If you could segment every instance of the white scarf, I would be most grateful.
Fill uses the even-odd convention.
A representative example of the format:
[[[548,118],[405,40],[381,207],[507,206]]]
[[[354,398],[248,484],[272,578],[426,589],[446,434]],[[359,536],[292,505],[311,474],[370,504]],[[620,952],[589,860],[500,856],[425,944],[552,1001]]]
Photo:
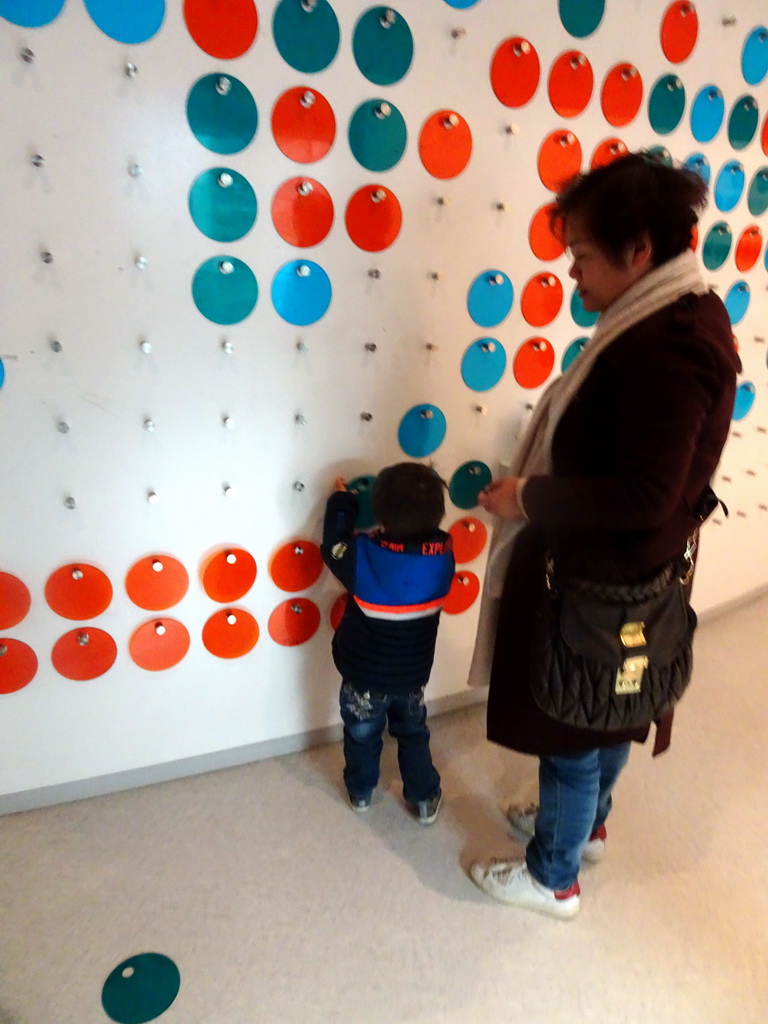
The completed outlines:
[[[593,337],[563,375],[554,381],[542,395],[514,454],[509,471],[512,477],[551,474],[551,454],[552,440],[561,418],[591,371],[597,358],[617,337],[630,328],[688,293],[703,294],[708,290],[702,279],[697,258],[692,251],[688,251],[646,273],[615,300],[600,316]],[[516,535],[524,525],[524,521],[498,520],[489,551],[474,651],[469,676],[469,686],[481,686],[488,684],[502,590]]]

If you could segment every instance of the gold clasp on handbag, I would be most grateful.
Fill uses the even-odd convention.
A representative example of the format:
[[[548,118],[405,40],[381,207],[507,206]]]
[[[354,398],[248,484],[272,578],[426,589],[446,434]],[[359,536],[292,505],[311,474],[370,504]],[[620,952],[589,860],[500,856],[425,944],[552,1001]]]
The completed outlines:
[[[648,658],[643,656],[624,659],[624,663],[617,673],[615,687],[615,693],[621,695],[640,693],[644,671],[648,668]]]
[[[643,632],[644,622],[625,622],[621,629],[620,635],[622,643],[624,647],[645,647],[646,642],[645,637],[645,633]]]

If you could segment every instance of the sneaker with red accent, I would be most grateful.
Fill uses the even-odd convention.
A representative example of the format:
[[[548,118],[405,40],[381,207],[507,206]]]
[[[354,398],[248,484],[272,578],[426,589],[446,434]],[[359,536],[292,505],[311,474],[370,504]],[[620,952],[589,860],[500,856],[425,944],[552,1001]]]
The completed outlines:
[[[578,913],[580,902],[580,887],[577,879],[568,889],[556,891],[549,889],[533,878],[523,860],[493,860],[489,862],[474,862],[470,868],[470,875],[473,881],[488,895],[502,903],[531,910],[561,919],[571,919]]]
[[[536,816],[538,812],[538,805],[532,803],[523,808],[513,805],[507,809],[507,819],[514,830],[529,839],[534,836]],[[599,863],[604,857],[607,833],[604,823],[592,832],[582,852],[582,859],[593,864]]]

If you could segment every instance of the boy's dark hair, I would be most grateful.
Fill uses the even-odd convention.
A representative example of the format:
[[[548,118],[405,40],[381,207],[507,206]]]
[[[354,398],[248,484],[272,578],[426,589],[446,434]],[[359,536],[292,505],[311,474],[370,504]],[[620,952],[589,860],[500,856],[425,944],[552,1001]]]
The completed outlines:
[[[445,513],[445,482],[433,468],[419,463],[403,462],[381,469],[375,481],[371,498],[372,509],[375,519],[388,537],[399,540],[406,540],[427,535],[438,528]]]
[[[620,264],[626,249],[645,231],[651,238],[654,266],[658,266],[679,255],[691,246],[693,228],[698,220],[698,213],[707,203],[707,186],[697,174],[686,169],[666,166],[657,155],[642,151],[629,154],[585,174],[578,174],[568,181],[557,196],[552,216],[552,228],[560,238],[565,218],[574,214],[583,218],[585,227],[594,241],[612,261]]]

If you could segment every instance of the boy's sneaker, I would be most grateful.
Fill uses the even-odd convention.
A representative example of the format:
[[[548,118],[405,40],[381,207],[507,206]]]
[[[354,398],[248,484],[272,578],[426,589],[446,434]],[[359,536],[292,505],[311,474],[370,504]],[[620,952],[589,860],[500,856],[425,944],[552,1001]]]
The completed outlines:
[[[509,807],[507,813],[507,818],[510,824],[515,830],[528,838],[533,837],[535,829],[535,822],[538,811],[538,805],[530,804],[522,809],[514,805]],[[593,831],[582,853],[582,859],[593,864],[599,863],[604,857],[607,833],[604,823]]]
[[[359,797],[348,794],[349,803],[353,811],[357,813],[364,813],[370,808],[372,796],[369,794],[363,797]]]
[[[514,860],[495,860],[488,863],[476,862],[471,865],[470,872],[471,878],[486,894],[503,903],[529,909],[561,919],[572,919],[578,912],[580,904],[580,887],[577,879],[567,890],[554,891],[540,884],[530,873],[524,861]]]
[[[437,818],[442,802],[442,791],[439,789],[436,795],[431,799],[408,804],[409,808],[418,821],[419,825],[431,825]]]

